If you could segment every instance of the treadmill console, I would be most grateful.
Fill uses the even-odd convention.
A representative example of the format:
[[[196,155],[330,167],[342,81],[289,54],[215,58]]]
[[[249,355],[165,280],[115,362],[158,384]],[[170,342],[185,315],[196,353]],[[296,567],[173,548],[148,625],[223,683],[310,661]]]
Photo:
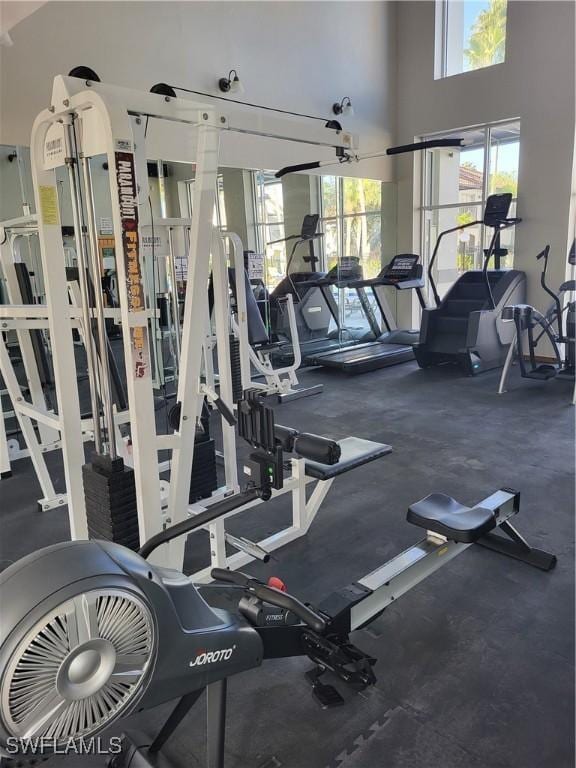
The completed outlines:
[[[421,279],[422,275],[422,268],[419,263],[419,256],[415,254],[399,254],[394,257],[384,269],[381,275],[382,279],[385,279],[387,284],[395,284]]]
[[[330,269],[325,278],[329,282],[341,282],[351,280],[361,280],[363,276],[362,267],[357,257],[342,257],[335,266]]]

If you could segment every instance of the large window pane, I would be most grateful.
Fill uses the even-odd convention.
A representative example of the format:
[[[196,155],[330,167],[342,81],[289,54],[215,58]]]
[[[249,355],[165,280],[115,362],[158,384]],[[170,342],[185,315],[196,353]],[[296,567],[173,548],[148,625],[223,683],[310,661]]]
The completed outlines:
[[[323,176],[321,182],[322,208],[324,216],[328,218],[338,216],[338,208],[337,177],[333,176]]]
[[[490,66],[505,62],[507,7],[507,0],[438,0],[436,20],[436,77],[445,77]]]
[[[511,192],[515,199],[517,196],[519,159],[520,140],[519,142],[520,127],[519,122],[493,127],[490,132],[489,177],[489,193]]]
[[[274,242],[285,238],[283,190],[281,180],[277,179],[272,172],[260,171],[254,174],[256,197],[256,224],[259,246],[265,254],[265,281],[267,289],[271,291],[279,283],[286,273],[287,264],[286,245],[282,242]]]
[[[349,178],[343,178],[343,211],[344,215],[358,213],[363,213],[369,211],[381,211],[381,182],[376,180]]]
[[[344,256],[359,258],[364,277],[369,278],[375,277],[381,271],[381,216],[379,211],[377,214],[369,214],[361,216],[344,217],[343,222],[344,244]]]
[[[262,227],[262,238],[265,245],[265,281],[267,289],[270,291],[282,280],[286,273],[287,262],[286,249],[286,244],[282,242],[278,243],[272,243],[272,241],[285,238],[283,225],[271,225]]]
[[[445,138],[462,138],[468,143],[463,149],[437,149],[429,151],[427,162],[427,170],[426,205],[433,206],[461,203],[471,203],[481,201],[483,197],[485,148],[486,133],[485,129],[479,129],[472,131],[461,131],[446,135]]]
[[[430,259],[439,233],[449,228],[468,223],[482,218],[487,196],[491,194],[509,192],[514,196],[509,215],[515,216],[518,181],[520,126],[519,120],[510,123],[493,125],[466,131],[454,131],[445,136],[465,138],[469,144],[460,151],[434,150],[428,153],[424,166],[423,189],[424,211],[423,220],[423,253],[426,260]],[[441,297],[457,277],[466,270],[483,268],[483,252],[488,246],[494,230],[479,225],[444,237],[437,259],[435,275]],[[512,268],[514,261],[514,227],[501,232],[501,248],[509,250],[507,254],[501,257],[499,268]],[[496,260],[491,260],[490,267],[498,266]]]
[[[260,172],[256,174],[257,190],[257,211],[259,221],[263,223],[278,222],[283,221],[283,197],[281,180],[275,178],[274,174],[267,172]]]
[[[335,219],[328,221],[324,221],[322,227],[324,234],[324,250],[326,270],[330,270],[337,264],[339,251],[339,232],[338,223]]]

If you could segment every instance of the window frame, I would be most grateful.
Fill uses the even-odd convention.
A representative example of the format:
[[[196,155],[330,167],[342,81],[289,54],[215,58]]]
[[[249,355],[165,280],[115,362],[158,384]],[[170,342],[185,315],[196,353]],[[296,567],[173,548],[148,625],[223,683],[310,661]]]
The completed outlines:
[[[450,10],[450,5],[454,0],[436,0],[435,5],[434,36],[434,79],[438,80],[486,69],[506,62],[506,45],[508,38],[508,11],[510,0],[506,0],[505,50],[503,61],[494,63],[468,70],[463,67],[457,71],[449,72],[449,66],[450,30],[449,26]],[[465,4],[466,0],[456,0]]]
[[[336,182],[336,213],[333,217],[324,215],[324,201],[322,191],[322,179],[325,175],[319,176],[318,193],[318,208],[320,215],[320,224],[332,223],[336,224],[338,236],[338,259],[344,255],[345,243],[345,220],[363,217],[367,220],[371,216],[378,216],[382,222],[382,190],[379,209],[360,212],[344,213],[344,180],[351,178],[360,178],[364,181],[363,177],[354,177],[338,176],[334,174],[326,174],[327,177],[335,178]],[[327,271],[327,258],[325,250],[325,243],[321,239],[320,258],[320,267],[322,271]],[[378,181],[382,187],[382,181],[375,179],[366,179],[372,181]],[[380,247],[382,261],[382,244]]]
[[[419,141],[445,137],[448,134],[453,135],[459,131],[465,132],[472,131],[483,131],[484,135],[483,148],[484,152],[482,193],[480,201],[466,203],[460,202],[437,204],[432,204],[427,201],[431,198],[432,180],[433,150],[426,150],[424,160],[421,164],[420,171],[420,207],[419,214],[420,244],[420,251],[425,270],[427,270],[430,256],[426,249],[428,215],[441,210],[458,209],[466,207],[476,207],[480,209],[479,220],[485,208],[490,189],[492,135],[494,130],[514,123],[518,123],[518,142],[521,142],[521,131],[522,123],[520,117],[512,117],[504,120],[442,131],[420,137]],[[481,237],[480,250],[486,249],[489,239],[486,227],[481,223]],[[512,199],[511,206],[517,207],[518,191]],[[481,268],[481,264],[475,264],[475,269]]]

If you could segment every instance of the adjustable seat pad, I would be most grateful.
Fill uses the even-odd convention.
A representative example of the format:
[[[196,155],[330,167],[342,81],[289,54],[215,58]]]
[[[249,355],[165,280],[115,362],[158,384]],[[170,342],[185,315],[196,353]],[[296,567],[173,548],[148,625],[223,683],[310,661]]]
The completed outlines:
[[[471,508],[461,504],[452,497],[439,493],[434,493],[417,502],[409,507],[407,515],[408,522],[426,529],[440,534],[454,541],[464,543],[473,543],[496,526],[496,519],[493,510],[480,507]]]
[[[321,480],[328,480],[355,468],[387,455],[392,452],[392,446],[354,437],[347,437],[337,442],[341,448],[341,456],[339,461],[332,466],[309,460],[305,461],[305,473],[309,476]]]

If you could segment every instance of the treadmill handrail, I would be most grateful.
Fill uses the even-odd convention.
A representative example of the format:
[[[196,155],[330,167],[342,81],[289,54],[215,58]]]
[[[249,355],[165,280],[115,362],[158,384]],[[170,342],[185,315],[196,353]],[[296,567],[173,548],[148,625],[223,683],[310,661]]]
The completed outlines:
[[[513,218],[507,218],[500,220],[494,228],[494,233],[490,241],[489,248],[485,251],[483,268],[482,272],[486,286],[487,292],[491,305],[491,309],[496,309],[496,305],[493,294],[488,274],[488,266],[491,258],[495,251],[496,246],[500,244],[500,232],[515,225],[523,220],[518,217]]]

